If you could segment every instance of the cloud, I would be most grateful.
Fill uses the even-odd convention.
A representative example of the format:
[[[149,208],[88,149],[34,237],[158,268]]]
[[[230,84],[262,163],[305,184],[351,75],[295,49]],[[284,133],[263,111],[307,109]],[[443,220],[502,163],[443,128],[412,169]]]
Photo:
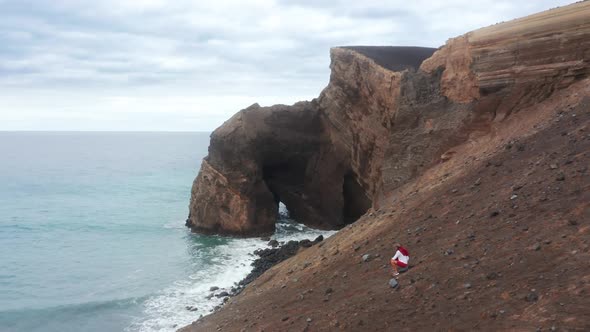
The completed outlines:
[[[214,2],[192,1],[134,0],[77,1],[73,0],[0,0],[0,130],[29,129],[78,130],[82,128],[130,130],[157,130],[159,124],[166,123],[166,130],[184,129],[212,130],[234,112],[256,101],[266,104],[283,101],[287,103],[299,98],[310,99],[317,96],[329,78],[329,47],[341,45],[396,45],[439,46],[447,39],[473,29],[572,2],[547,0],[521,3],[488,0],[476,1],[455,0],[439,1],[390,1],[258,0],[250,1],[218,0]]]

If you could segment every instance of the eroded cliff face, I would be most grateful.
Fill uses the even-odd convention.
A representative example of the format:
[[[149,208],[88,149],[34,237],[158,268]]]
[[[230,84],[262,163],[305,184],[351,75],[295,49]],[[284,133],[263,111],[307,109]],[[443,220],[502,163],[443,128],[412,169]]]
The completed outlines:
[[[217,129],[211,136],[209,155],[204,159],[199,173],[193,184],[190,206],[190,220],[194,230],[209,233],[221,233],[241,235],[257,235],[272,232],[278,211],[278,200],[288,201],[295,206],[304,205],[296,200],[305,198],[290,193],[298,193],[306,182],[305,174],[309,163],[317,154],[322,143],[322,125],[320,121],[317,104],[313,102],[301,102],[292,106],[278,105],[268,108],[263,108],[255,104],[239,112]]]
[[[317,227],[337,228],[354,221],[371,207],[376,208],[387,203],[387,194],[412,180],[434,165],[453,158],[456,146],[494,133],[514,113],[546,99],[555,93],[588,76],[590,68],[590,4],[582,3],[478,30],[450,40],[441,49],[376,47],[333,48],[330,83],[315,101],[264,108],[254,105],[238,113],[212,134],[209,153],[193,186],[188,225],[198,231],[247,235],[269,234],[274,230],[278,202],[283,201],[298,221]]]
[[[330,229],[339,228],[357,219],[370,208],[380,185],[381,168],[387,143],[391,117],[395,109],[403,73],[389,70],[353,49],[335,48],[331,50],[332,72],[330,83],[317,100],[287,106],[261,107],[254,105],[237,113],[212,134],[209,152],[193,185],[188,224],[194,231],[247,236],[269,234],[274,231],[278,202],[284,202],[293,217],[310,226]],[[364,47],[362,51],[389,59],[398,57],[400,61],[393,62],[406,68],[413,68],[435,50],[424,48],[382,48]]]

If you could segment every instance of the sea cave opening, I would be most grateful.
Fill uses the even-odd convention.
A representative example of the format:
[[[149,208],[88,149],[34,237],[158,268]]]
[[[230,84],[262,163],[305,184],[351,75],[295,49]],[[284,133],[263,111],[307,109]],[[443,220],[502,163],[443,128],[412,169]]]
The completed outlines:
[[[268,164],[263,167],[263,180],[272,194],[277,211],[277,221],[287,214],[289,219],[308,225],[316,225],[322,227],[330,227],[340,228],[356,221],[372,206],[372,202],[367,195],[365,190],[361,185],[355,172],[349,171],[343,175],[342,189],[333,191],[333,195],[343,195],[339,198],[335,196],[332,201],[324,202],[308,198],[314,194],[305,192],[305,180],[306,160],[300,159],[294,159],[277,163]],[[321,210],[326,208],[341,208],[341,211]],[[336,204],[339,200],[342,205]]]
[[[289,162],[283,162],[275,164],[270,164],[263,167],[263,179],[273,196],[279,215],[286,212],[296,210],[298,206],[295,202],[302,192],[304,177],[305,163],[294,161]]]
[[[365,191],[357,180],[357,177],[354,172],[350,171],[344,175],[342,192],[343,196],[343,210],[342,215],[344,224],[346,225],[354,222],[360,218],[372,205],[372,201],[367,196]]]

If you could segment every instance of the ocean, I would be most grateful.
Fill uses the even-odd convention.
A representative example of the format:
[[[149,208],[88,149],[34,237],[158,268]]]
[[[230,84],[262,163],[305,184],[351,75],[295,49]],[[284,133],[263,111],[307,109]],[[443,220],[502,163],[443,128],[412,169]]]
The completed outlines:
[[[0,132],[0,331],[32,331],[55,332],[82,331],[173,331],[210,312],[223,301],[215,297],[207,299],[212,285],[227,290],[250,272],[254,249],[267,247],[267,242],[259,238],[241,239],[193,234],[184,226],[192,183],[207,152],[209,133],[105,132]],[[329,236],[334,233],[310,229],[288,218],[288,213],[283,207],[274,238],[280,241],[313,239],[319,235]]]

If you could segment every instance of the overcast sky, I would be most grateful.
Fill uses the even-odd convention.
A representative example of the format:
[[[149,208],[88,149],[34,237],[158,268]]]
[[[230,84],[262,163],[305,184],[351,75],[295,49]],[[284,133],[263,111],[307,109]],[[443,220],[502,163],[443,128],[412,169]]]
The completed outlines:
[[[265,105],[280,103],[287,104],[316,97],[329,80],[329,47],[343,45],[404,45],[438,47],[448,39],[474,29],[574,2],[555,0],[518,1],[510,0],[379,1],[369,0],[332,1],[314,0],[289,1],[275,0],[211,0],[207,1],[119,0],[85,1],[63,0],[0,0],[0,130],[144,130],[211,131],[235,112],[255,102]]]

